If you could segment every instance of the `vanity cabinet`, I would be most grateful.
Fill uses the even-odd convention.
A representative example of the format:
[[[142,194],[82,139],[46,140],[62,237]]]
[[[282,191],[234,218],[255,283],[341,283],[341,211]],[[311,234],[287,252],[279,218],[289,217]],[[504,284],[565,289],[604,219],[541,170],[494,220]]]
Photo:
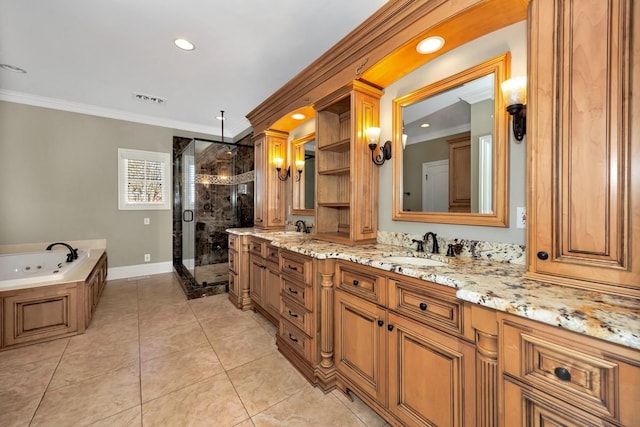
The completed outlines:
[[[255,176],[254,219],[254,226],[260,228],[274,229],[279,228],[284,228],[286,220],[285,201],[285,182],[279,179],[274,161],[275,157],[283,159],[283,168],[286,169],[287,159],[287,133],[273,130],[266,130],[253,137],[254,148]]]
[[[316,120],[316,201],[315,238],[347,244],[376,242],[378,214],[378,175],[377,166],[371,161],[371,152],[367,149],[366,128],[379,126],[379,100],[383,91],[359,81],[353,82],[318,101],[314,107],[317,111]]]
[[[640,51],[637,46],[640,39],[640,8],[631,0],[592,1],[564,0],[536,0],[531,2],[529,26],[529,83],[527,113],[527,129],[528,201],[527,236],[529,277],[561,284],[630,296],[640,297],[640,188],[640,122],[637,115],[640,110]]]
[[[499,313],[501,339],[499,361],[502,373],[502,385],[504,405],[504,426],[531,426],[548,425],[581,426],[611,425],[630,426],[640,425],[640,352],[525,319]]]
[[[279,249],[269,244],[267,247],[266,270],[263,297],[264,307],[268,314],[271,321],[277,326],[279,325],[280,312],[281,292],[279,260]]]
[[[455,299],[455,290],[413,279],[392,275],[380,276],[380,271],[350,263],[338,262],[336,266],[335,317],[335,360],[338,376],[338,387],[344,391],[352,390],[364,401],[388,419],[405,426],[476,426],[476,421],[476,361],[474,344],[465,338],[469,325],[464,304]]]
[[[106,251],[101,257],[85,282],[84,296],[85,304],[85,308],[84,312],[85,316],[85,328],[88,328],[103,291],[106,284],[106,280],[108,267]]]
[[[239,235],[229,234],[228,239],[228,255],[229,277],[229,301],[236,307],[242,310],[247,310],[251,308],[251,304],[249,280],[249,245],[248,241],[249,237],[245,235]]]
[[[279,322],[279,300],[280,278],[277,264],[274,263],[274,256],[269,257],[269,251],[274,252],[274,248],[269,245],[267,240],[255,237],[249,237],[249,283],[250,297],[254,310],[260,313],[277,326]],[[277,259],[277,251],[275,251],[275,256]]]

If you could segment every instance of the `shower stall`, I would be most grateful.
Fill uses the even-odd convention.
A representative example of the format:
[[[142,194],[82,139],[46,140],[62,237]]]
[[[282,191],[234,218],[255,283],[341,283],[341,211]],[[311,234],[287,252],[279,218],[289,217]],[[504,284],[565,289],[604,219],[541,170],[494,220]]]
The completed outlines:
[[[175,137],[174,142],[174,229],[173,244],[174,248],[173,265],[181,280],[184,291],[189,299],[226,292],[228,288],[228,238],[226,228],[253,227],[254,159],[254,150],[249,136],[234,144],[198,138],[188,139]]]

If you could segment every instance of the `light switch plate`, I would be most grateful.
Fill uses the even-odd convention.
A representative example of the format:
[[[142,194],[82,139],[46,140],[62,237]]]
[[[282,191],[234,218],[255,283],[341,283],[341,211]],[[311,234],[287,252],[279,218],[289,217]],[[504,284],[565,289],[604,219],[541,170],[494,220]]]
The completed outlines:
[[[526,227],[526,208],[524,207],[517,207],[516,216],[516,228],[521,229],[525,229]]]

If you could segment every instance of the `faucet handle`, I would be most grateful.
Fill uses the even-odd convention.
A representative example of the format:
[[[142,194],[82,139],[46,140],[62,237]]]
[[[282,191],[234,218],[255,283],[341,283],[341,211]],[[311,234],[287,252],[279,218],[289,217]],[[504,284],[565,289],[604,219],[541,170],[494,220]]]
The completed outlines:
[[[424,248],[423,245],[424,241],[420,240],[412,239],[412,243],[417,243],[417,249],[415,249],[419,252],[424,252]]]

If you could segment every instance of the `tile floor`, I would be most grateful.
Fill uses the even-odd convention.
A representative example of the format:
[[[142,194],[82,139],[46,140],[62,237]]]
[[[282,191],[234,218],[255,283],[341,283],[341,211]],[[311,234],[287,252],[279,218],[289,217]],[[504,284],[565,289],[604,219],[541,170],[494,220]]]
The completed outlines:
[[[275,346],[275,327],[258,314],[239,311],[230,304],[226,294],[187,301],[172,273],[133,280],[108,281],[92,323],[85,334],[0,353],[0,426],[241,426],[386,426],[385,422],[359,400],[351,402],[337,390],[326,395],[313,387],[284,359]]]

